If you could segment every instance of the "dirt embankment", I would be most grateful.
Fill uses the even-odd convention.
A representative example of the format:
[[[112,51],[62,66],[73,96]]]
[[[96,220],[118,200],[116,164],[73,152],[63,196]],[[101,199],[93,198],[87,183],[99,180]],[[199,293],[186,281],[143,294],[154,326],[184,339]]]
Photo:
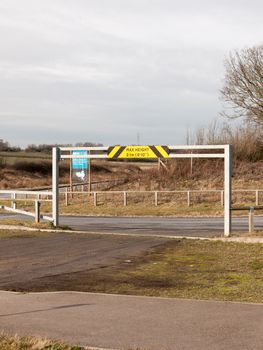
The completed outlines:
[[[177,160],[168,160],[165,165],[158,168],[157,162],[141,166],[141,163],[94,161],[92,163],[92,181],[124,179],[123,183],[111,186],[107,189],[116,190],[168,190],[191,189],[219,189],[223,188],[224,174],[224,166],[222,160],[204,160],[194,159],[191,166],[190,159],[181,159]],[[0,189],[25,188],[29,188],[45,186],[50,186],[52,181],[51,175],[52,171],[52,166],[50,161],[28,162],[23,162],[19,161],[11,165],[0,165]],[[263,189],[263,183],[262,173],[263,169],[263,161],[254,163],[244,162],[236,162],[233,166],[233,189]],[[69,183],[69,162],[61,163],[60,170],[60,183]]]
[[[45,161],[44,160],[31,162],[25,161],[18,161],[12,164],[0,164],[0,189],[29,188],[33,188],[47,186],[51,186],[52,182],[52,165],[51,161]],[[140,172],[140,168],[135,165],[126,164],[110,163],[103,161],[93,161],[91,167],[91,181],[93,182],[107,180],[123,179],[124,184],[130,177],[132,175]],[[60,184],[69,184],[70,180],[70,169],[69,162],[64,162],[60,164]]]

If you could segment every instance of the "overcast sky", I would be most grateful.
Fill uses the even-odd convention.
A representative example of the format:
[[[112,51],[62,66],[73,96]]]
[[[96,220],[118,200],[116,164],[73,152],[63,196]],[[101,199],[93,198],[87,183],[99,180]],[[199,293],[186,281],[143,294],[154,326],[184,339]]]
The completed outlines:
[[[219,90],[222,86],[224,74],[223,60],[231,50],[261,44],[263,40],[263,0],[183,0],[0,0],[0,136],[14,145],[25,145],[31,143],[74,143],[78,141],[93,141],[105,144],[136,144],[138,132],[142,144],[185,144],[187,129],[193,130],[208,124],[218,117],[223,105],[219,100]]]

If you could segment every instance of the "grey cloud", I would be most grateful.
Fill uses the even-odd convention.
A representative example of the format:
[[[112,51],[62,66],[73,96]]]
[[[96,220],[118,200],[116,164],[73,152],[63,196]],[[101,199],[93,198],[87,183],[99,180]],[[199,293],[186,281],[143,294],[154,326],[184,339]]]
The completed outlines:
[[[150,6],[148,0],[119,1],[59,0],[55,1],[25,0],[21,3],[17,0],[3,0],[0,5],[0,107],[1,137],[17,144],[52,142],[64,143],[91,140],[106,143],[135,143],[137,131],[141,133],[143,142],[160,143],[184,142],[187,129],[211,122],[218,114],[221,108],[218,98],[218,91],[221,86],[224,72],[223,61],[229,50],[262,42],[261,14],[263,5],[258,1],[223,1],[218,2],[189,0],[183,2],[168,0],[152,0]]]

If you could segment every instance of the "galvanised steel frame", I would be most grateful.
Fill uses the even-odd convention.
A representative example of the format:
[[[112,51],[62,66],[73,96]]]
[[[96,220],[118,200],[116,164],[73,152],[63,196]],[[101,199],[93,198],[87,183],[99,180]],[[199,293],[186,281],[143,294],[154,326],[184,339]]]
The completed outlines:
[[[224,159],[224,236],[227,237],[231,235],[231,187],[232,165],[232,146],[227,144],[228,145],[193,145],[179,146],[175,145],[167,146],[170,151],[169,158],[220,158]],[[52,160],[53,165],[52,170],[52,190],[53,194],[52,199],[52,214],[54,226],[59,226],[59,161],[63,159],[81,158],[100,159],[108,159],[108,153],[109,147],[53,147]],[[88,150],[87,155],[72,155],[72,150]],[[206,150],[208,152],[201,153]],[[200,153],[193,153],[191,152],[199,152]]]

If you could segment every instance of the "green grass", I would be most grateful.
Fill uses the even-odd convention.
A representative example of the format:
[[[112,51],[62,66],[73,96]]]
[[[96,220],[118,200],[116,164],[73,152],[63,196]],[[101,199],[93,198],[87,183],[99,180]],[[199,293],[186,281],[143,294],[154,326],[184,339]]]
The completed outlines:
[[[0,349],[3,350],[84,350],[84,348],[79,346],[72,346],[60,341],[55,341],[37,337],[25,337],[11,336],[4,334],[0,334]]]
[[[156,295],[174,297],[206,299],[263,302],[263,245],[250,245],[218,242],[182,240],[178,242],[172,242],[168,248],[148,255],[145,259],[143,258],[135,268],[130,270],[128,274],[131,278],[130,288],[134,291],[138,287],[146,293],[150,295]]]

